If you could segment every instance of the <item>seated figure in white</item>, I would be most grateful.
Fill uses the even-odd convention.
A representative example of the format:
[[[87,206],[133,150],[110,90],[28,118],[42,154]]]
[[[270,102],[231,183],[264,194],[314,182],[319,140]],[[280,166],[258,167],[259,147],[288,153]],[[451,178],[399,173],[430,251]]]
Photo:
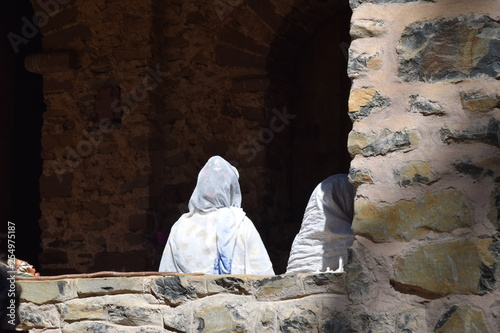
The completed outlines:
[[[199,174],[196,186],[189,202],[189,212],[182,215],[172,227],[160,263],[159,272],[168,272],[216,274],[242,274],[273,275],[274,273],[270,259],[258,232],[241,207],[241,193],[238,180],[239,176],[237,169],[221,157],[215,156],[210,158]]]
[[[351,226],[352,222],[355,190],[348,180],[347,175],[343,174],[337,174],[331,176],[320,183],[314,190],[306,207],[300,231],[296,236],[292,245],[286,272],[291,273],[303,272],[308,273],[321,272],[334,270],[338,272],[343,271],[342,262],[347,262],[347,248],[352,245],[354,238]]]

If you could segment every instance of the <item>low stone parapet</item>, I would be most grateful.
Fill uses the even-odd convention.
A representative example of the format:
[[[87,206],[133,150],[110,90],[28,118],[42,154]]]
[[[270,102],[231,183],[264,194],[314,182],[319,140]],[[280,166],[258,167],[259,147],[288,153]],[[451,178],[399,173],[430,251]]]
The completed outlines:
[[[341,273],[292,274],[273,276],[236,275],[222,275],[102,272],[86,275],[72,275],[17,280],[21,290],[21,301],[19,312],[21,323],[19,328],[27,329],[31,332],[63,333],[104,332],[321,332],[349,325],[346,314],[348,306],[345,284],[345,275]]]

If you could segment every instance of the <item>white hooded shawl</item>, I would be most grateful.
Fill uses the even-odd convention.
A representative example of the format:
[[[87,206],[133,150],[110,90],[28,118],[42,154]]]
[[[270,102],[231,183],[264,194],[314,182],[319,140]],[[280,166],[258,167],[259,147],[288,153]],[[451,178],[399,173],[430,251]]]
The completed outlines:
[[[171,229],[160,264],[159,271],[164,272],[219,274],[245,274],[274,275],[272,265],[267,252],[257,230],[241,208],[241,193],[238,181],[239,175],[237,170],[221,157],[215,156],[210,158],[198,175],[197,184],[189,202],[189,212],[181,216]]]
[[[355,191],[345,174],[336,174],[322,181],[314,190],[306,207],[301,227],[293,242],[286,273],[302,272],[307,273],[325,271],[328,267],[333,270],[338,269],[339,259],[341,255],[345,263],[347,259],[347,248],[352,245],[354,238],[351,227],[353,215],[353,208]]]

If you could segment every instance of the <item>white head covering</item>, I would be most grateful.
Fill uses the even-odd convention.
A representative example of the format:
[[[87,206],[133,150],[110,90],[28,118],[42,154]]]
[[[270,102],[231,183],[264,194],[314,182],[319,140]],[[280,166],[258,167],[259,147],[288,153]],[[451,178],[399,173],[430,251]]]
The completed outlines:
[[[238,171],[219,155],[210,158],[198,175],[197,183],[189,202],[189,212],[183,215],[173,226],[162,257],[159,270],[164,271],[190,273],[199,272],[210,274],[229,274],[233,273],[273,274],[269,258],[258,233],[253,225],[241,208],[241,192],[238,180],[239,176]],[[265,271],[261,271],[260,267],[265,267]],[[252,259],[252,255],[259,258]]]
[[[343,174],[338,174],[329,177],[320,183],[314,190],[307,205],[300,230],[293,242],[286,273],[295,272],[312,272],[323,271],[328,268],[337,269],[340,256],[346,261],[348,247],[352,245],[354,238],[351,227],[352,221],[355,190],[348,180],[347,175]]]

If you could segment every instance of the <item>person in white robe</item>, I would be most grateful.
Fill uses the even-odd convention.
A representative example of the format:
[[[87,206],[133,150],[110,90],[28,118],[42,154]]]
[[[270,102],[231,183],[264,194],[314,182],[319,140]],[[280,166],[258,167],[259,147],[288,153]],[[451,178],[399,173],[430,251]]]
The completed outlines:
[[[329,177],[316,186],[312,194],[305,210],[300,230],[293,242],[286,271],[288,273],[310,273],[335,270],[342,271],[342,262],[347,262],[347,249],[352,245],[354,238],[351,226],[352,222],[355,190],[348,180],[347,175],[343,174],[337,174]]]
[[[197,183],[189,202],[189,212],[182,215],[172,227],[162,256],[159,268],[160,272],[198,273],[211,274],[241,274],[274,275],[271,261],[258,232],[241,207],[241,192],[238,180],[239,176],[237,169],[230,164],[220,156],[215,156],[210,158],[198,175]]]

